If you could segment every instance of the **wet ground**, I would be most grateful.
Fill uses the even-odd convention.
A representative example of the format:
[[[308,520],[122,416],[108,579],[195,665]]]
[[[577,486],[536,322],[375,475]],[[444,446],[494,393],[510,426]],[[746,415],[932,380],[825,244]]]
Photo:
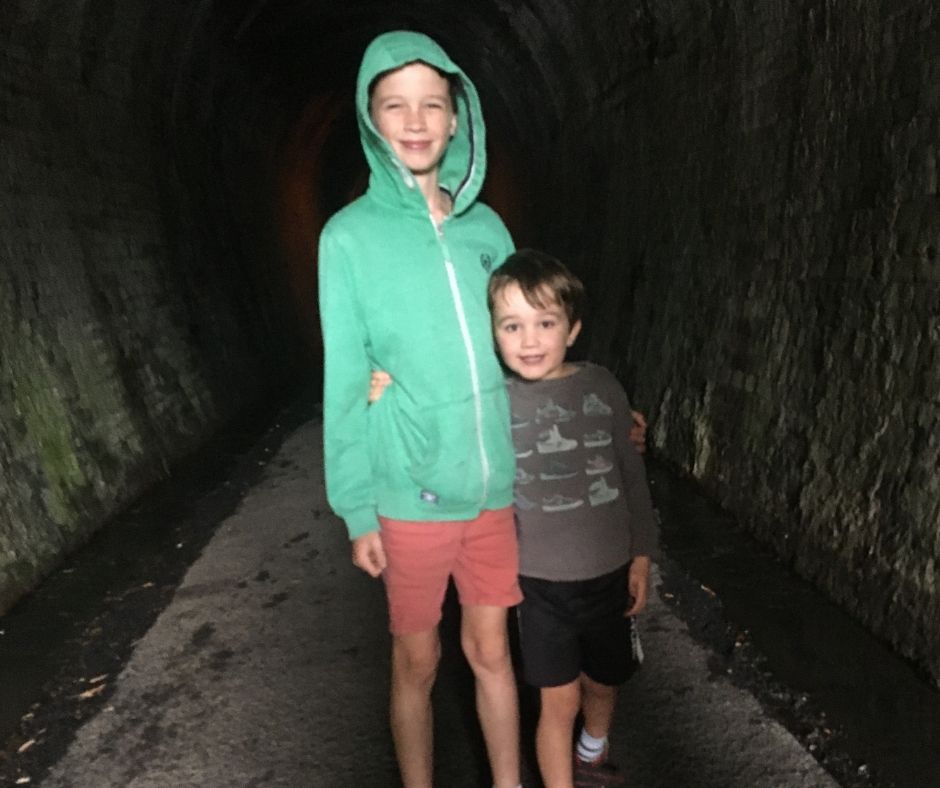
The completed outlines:
[[[100,698],[108,689],[107,682],[89,683],[99,676],[114,676],[126,663],[134,647],[171,600],[188,568],[193,564],[221,522],[235,510],[249,489],[256,484],[286,435],[310,414],[288,404],[295,395],[286,395],[266,406],[245,412],[201,450],[177,465],[171,475],[100,531],[37,589],[0,619],[0,786],[14,785],[25,769],[41,775],[63,752],[80,724],[101,709]],[[100,685],[100,694],[84,696]],[[42,740],[42,749],[29,744]]]
[[[650,479],[663,512],[663,540],[670,560],[715,594],[716,615],[690,618],[707,622],[726,621],[726,626],[709,625],[699,633],[720,654],[732,654],[737,662],[744,662],[739,681],[753,690],[846,785],[853,784],[901,788],[932,788],[940,785],[940,694],[923,675],[807,583],[799,578],[735,524],[732,518],[697,492],[693,483],[678,478],[662,465],[650,463]]]
[[[276,412],[254,414],[179,469],[170,480],[106,529],[0,623],[0,783],[74,786],[215,785],[395,785],[394,764],[385,726],[387,640],[380,587],[349,567],[346,540],[322,500],[317,451],[319,435],[313,407],[298,405]],[[806,753],[811,753],[842,786],[938,786],[938,692],[736,530],[730,520],[661,466],[651,465],[654,494],[662,512],[667,555],[658,567],[656,597],[643,623],[649,661],[624,693],[613,739],[636,785],[744,787],[834,784]],[[455,610],[450,607],[443,626],[446,657],[436,693],[440,785],[486,785],[467,672],[455,645]],[[531,728],[532,698],[524,695],[524,726]]]

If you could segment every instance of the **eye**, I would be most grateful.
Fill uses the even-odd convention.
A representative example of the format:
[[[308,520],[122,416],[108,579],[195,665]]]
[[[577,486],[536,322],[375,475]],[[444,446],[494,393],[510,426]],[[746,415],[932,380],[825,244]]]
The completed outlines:
[[[513,333],[518,330],[518,323],[507,323],[502,325],[501,330],[505,333]]]
[[[557,321],[553,319],[543,319],[540,324],[542,328],[549,329],[553,328],[557,325]]]

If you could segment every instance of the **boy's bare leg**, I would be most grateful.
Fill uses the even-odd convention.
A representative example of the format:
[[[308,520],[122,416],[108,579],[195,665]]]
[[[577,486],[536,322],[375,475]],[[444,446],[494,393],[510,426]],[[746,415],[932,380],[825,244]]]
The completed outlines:
[[[507,630],[507,608],[482,605],[464,605],[462,609],[461,640],[463,649],[476,680],[476,703],[495,788],[515,788],[520,784],[519,719],[515,677],[512,669]]]
[[[540,689],[541,708],[536,733],[536,753],[542,778],[546,788],[573,788],[573,755],[572,740],[574,724],[580,705],[580,682],[576,680],[567,684],[554,687],[544,687]]]
[[[610,730],[615,709],[618,691],[617,687],[600,684],[594,681],[583,673],[581,677],[582,699],[582,711],[584,719],[584,727],[590,735],[596,738],[603,738],[607,736]]]
[[[433,769],[433,732],[430,694],[436,677],[440,654],[440,644],[437,628],[426,631],[393,636],[390,717],[392,731],[401,778],[404,788],[431,788]]]

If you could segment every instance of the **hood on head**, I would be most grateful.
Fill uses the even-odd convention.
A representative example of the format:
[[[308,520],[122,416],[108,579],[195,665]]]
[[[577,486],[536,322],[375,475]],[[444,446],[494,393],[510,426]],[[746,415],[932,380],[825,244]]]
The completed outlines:
[[[412,174],[401,162],[374,125],[369,110],[369,86],[378,75],[401,67],[415,61],[421,61],[459,79],[463,89],[454,97],[457,110],[457,131],[448,146],[440,164],[439,183],[454,198],[454,213],[460,213],[472,204],[481,189],[486,167],[485,130],[479,98],[475,87],[463,71],[456,65],[436,42],[424,34],[408,31],[394,31],[380,35],[371,42],[364,53],[357,80],[356,109],[361,141],[371,172],[369,191],[386,200],[393,199],[426,211],[426,203]]]

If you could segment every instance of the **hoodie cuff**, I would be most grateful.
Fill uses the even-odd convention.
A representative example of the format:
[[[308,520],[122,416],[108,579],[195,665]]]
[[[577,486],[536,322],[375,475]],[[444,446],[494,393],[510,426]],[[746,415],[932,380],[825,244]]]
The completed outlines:
[[[353,540],[368,533],[379,530],[380,526],[375,509],[371,507],[348,513],[344,518],[350,540]]]

